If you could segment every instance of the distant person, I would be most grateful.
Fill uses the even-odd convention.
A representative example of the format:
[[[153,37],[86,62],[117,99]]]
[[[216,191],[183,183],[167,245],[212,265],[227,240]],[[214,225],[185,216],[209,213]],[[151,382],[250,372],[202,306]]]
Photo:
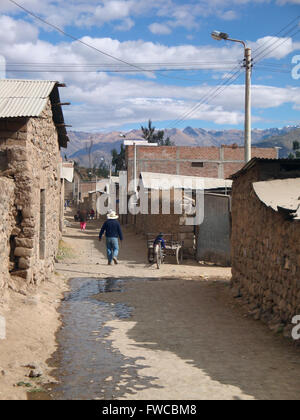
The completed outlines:
[[[95,213],[94,209],[91,209],[90,212],[90,216],[93,221],[95,217]]]
[[[108,265],[112,265],[112,260],[116,264],[118,264],[119,244],[119,237],[122,242],[123,236],[120,224],[118,220],[117,221],[118,217],[115,211],[111,211],[107,216],[107,221],[103,225],[99,234],[99,240],[101,242],[104,232],[106,236],[106,243],[107,253]]]
[[[163,235],[163,233],[161,233],[155,238],[154,242],[153,247],[155,247],[155,245],[160,244],[162,249],[166,249],[166,245]]]
[[[83,210],[84,211],[80,211],[79,216],[80,227],[81,231],[85,231],[86,230],[87,222],[87,212]]]

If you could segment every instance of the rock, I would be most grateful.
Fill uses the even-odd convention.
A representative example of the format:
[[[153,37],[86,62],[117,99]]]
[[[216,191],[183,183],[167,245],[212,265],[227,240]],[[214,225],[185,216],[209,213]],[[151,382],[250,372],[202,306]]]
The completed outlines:
[[[28,376],[31,378],[37,378],[42,376],[43,374],[43,372],[42,371],[38,369],[33,369],[35,370],[31,370]]]
[[[17,257],[30,257],[32,255],[32,251],[31,249],[18,247],[16,249],[15,247],[14,255]]]
[[[30,264],[31,264],[30,260],[22,257],[19,260],[19,261],[18,265],[20,269],[26,269],[30,268]]]

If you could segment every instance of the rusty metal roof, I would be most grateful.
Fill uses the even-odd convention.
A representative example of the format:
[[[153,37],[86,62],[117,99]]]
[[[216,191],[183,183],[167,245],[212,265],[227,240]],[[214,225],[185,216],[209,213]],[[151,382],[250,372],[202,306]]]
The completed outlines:
[[[268,164],[270,163],[279,162],[277,163],[293,166],[298,166],[299,170],[300,168],[300,160],[298,159],[280,158],[282,159],[261,158],[259,158],[255,157],[250,160],[244,167],[234,174],[233,174],[228,178],[233,180],[244,174],[254,167],[255,166],[260,163]]]
[[[151,189],[168,189],[172,188],[179,189],[200,189],[207,190],[225,188],[231,189],[232,185],[232,181],[228,180],[213,178],[197,177],[177,175],[169,174],[157,173],[145,172],[141,172],[141,177],[143,182],[144,188]]]
[[[300,178],[291,178],[287,179],[281,179],[277,180],[265,181],[253,183],[253,187],[255,192],[258,197],[266,206],[271,208],[277,212],[284,212],[290,218],[296,220],[300,220]]]
[[[2,79],[0,82],[0,118],[25,117],[39,117],[46,105],[48,99],[57,82],[53,81],[18,80],[14,79]]]
[[[31,80],[15,79],[0,79],[0,118],[22,118],[39,117],[44,109],[49,98],[51,100],[53,116],[53,121],[57,128],[59,143],[61,147],[66,147],[69,140],[67,133],[62,109],[58,87],[65,85],[61,85],[56,81]]]

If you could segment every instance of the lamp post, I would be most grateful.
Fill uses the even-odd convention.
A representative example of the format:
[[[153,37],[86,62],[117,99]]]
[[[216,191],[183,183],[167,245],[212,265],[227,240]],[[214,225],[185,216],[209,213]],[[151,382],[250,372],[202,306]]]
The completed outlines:
[[[146,140],[140,139],[131,139],[129,140],[125,140],[124,143],[125,146],[134,146],[134,193],[137,194],[137,146],[143,146],[150,147],[148,146],[156,147],[159,145],[156,143],[150,143]],[[122,134],[121,133],[120,137],[126,138],[126,135]]]
[[[213,39],[219,41],[223,40],[230,41],[242,44],[244,48],[244,66],[246,70],[245,91],[245,130],[244,134],[245,138],[244,142],[245,156],[245,162],[248,163],[251,159],[251,84],[252,62],[252,53],[251,48],[247,48],[245,41],[230,38],[228,34],[224,33],[225,32],[214,31],[211,35]]]

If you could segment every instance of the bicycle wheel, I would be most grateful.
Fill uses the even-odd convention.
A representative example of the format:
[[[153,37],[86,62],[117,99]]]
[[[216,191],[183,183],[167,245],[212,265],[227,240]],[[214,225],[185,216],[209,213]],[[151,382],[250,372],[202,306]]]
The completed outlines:
[[[162,262],[162,255],[161,246],[160,244],[156,244],[154,250],[154,260],[157,266],[157,269],[159,269]]]
[[[182,263],[183,259],[183,251],[182,247],[178,247],[176,250],[176,256],[177,264],[180,265]]]

